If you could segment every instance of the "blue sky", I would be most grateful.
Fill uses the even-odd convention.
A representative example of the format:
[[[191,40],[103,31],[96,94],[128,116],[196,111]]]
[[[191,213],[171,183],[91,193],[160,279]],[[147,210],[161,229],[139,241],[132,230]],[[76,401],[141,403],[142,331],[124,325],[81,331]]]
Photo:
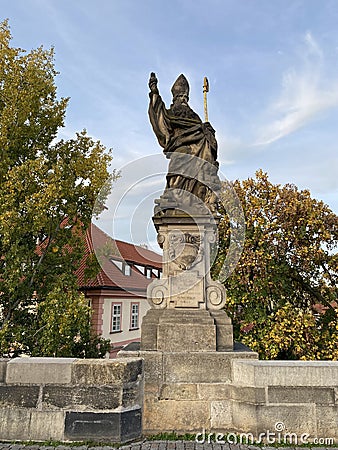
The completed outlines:
[[[313,197],[323,200],[338,214],[338,2],[334,0],[170,0],[0,0],[1,20],[8,17],[13,37],[13,45],[29,50],[38,46],[55,46],[58,94],[70,98],[65,127],[59,137],[73,137],[75,132],[86,128],[89,134],[114,151],[113,167],[122,168],[122,176],[109,200],[109,210],[98,225],[117,238],[138,243],[153,243],[155,235],[151,220],[153,201],[162,192],[167,164],[150,126],[147,114],[149,72],[156,72],[162,97],[168,106],[171,100],[170,87],[182,71],[190,81],[190,106],[203,117],[203,76],[208,76],[210,87],[208,97],[209,119],[215,129],[218,141],[221,176],[231,180],[252,177],[258,168],[267,171],[273,183],[294,183],[300,188],[310,189]]]

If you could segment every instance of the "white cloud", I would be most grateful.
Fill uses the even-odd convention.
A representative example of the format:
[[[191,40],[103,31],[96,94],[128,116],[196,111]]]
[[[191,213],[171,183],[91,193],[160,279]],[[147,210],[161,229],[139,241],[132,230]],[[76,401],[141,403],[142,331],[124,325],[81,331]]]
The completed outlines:
[[[313,37],[311,33],[309,32],[307,32],[304,37],[304,41],[307,46],[308,52],[310,55],[312,54],[320,58],[320,59],[323,58],[323,53],[319,45]]]
[[[331,108],[338,106],[338,78],[327,79],[324,74],[326,68],[324,56],[320,47],[309,31],[304,37],[305,48],[303,48],[302,59],[303,60],[299,67],[290,69],[283,75],[282,90],[279,97],[268,109],[268,123],[261,127],[259,130],[255,145],[266,145],[284,137],[304,126],[317,117],[321,113]]]

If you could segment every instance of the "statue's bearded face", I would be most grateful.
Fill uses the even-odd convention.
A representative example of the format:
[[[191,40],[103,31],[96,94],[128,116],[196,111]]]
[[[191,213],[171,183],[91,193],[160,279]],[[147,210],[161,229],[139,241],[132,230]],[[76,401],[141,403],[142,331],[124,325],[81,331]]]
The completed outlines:
[[[192,119],[196,120],[200,122],[201,121],[198,115],[192,110],[188,104],[189,98],[188,93],[181,92],[173,97],[173,102],[170,107],[169,111],[173,116]]]
[[[174,105],[181,105],[188,106],[189,97],[187,93],[181,93],[177,95],[176,95],[174,99],[173,100]]]

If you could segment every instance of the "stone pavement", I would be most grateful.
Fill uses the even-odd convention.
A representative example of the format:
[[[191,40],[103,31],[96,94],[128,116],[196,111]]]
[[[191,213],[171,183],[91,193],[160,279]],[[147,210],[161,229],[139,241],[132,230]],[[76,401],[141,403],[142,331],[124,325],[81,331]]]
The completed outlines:
[[[297,446],[291,447],[273,447],[238,444],[197,443],[193,441],[148,441],[144,440],[144,441],[124,445],[108,446],[101,445],[96,446],[67,444],[55,446],[41,445],[36,445],[17,443],[0,443],[0,450],[68,450],[71,448],[75,450],[116,450],[117,447],[120,450],[300,450],[301,447]],[[338,447],[329,446],[331,447],[306,446],[306,450],[338,450]]]

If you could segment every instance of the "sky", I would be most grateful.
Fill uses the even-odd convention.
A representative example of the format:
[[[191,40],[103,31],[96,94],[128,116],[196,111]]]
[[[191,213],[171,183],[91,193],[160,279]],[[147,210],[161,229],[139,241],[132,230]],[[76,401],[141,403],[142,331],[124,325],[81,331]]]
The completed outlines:
[[[301,189],[309,189],[313,197],[324,201],[338,215],[338,1],[331,0],[46,0],[0,0],[0,21],[8,17],[13,37],[12,45],[30,50],[41,45],[55,48],[55,65],[59,73],[56,79],[59,97],[70,97],[65,126],[59,133],[59,138],[71,138],[84,127],[91,136],[113,150],[112,168],[121,169],[121,177],[115,184],[107,203],[108,209],[95,223],[115,238],[149,246],[157,252],[155,231],[151,219],[154,199],[159,197],[163,191],[168,160],[164,157],[151,128],[148,117],[148,79],[151,71],[156,73],[162,97],[168,108],[171,102],[170,88],[179,74],[184,73],[190,82],[190,106],[203,118],[203,79],[206,75],[209,81],[208,106],[209,120],[216,131],[219,149],[220,178],[231,180],[253,178],[258,168],[267,172],[271,181],[280,184],[293,183]]]

